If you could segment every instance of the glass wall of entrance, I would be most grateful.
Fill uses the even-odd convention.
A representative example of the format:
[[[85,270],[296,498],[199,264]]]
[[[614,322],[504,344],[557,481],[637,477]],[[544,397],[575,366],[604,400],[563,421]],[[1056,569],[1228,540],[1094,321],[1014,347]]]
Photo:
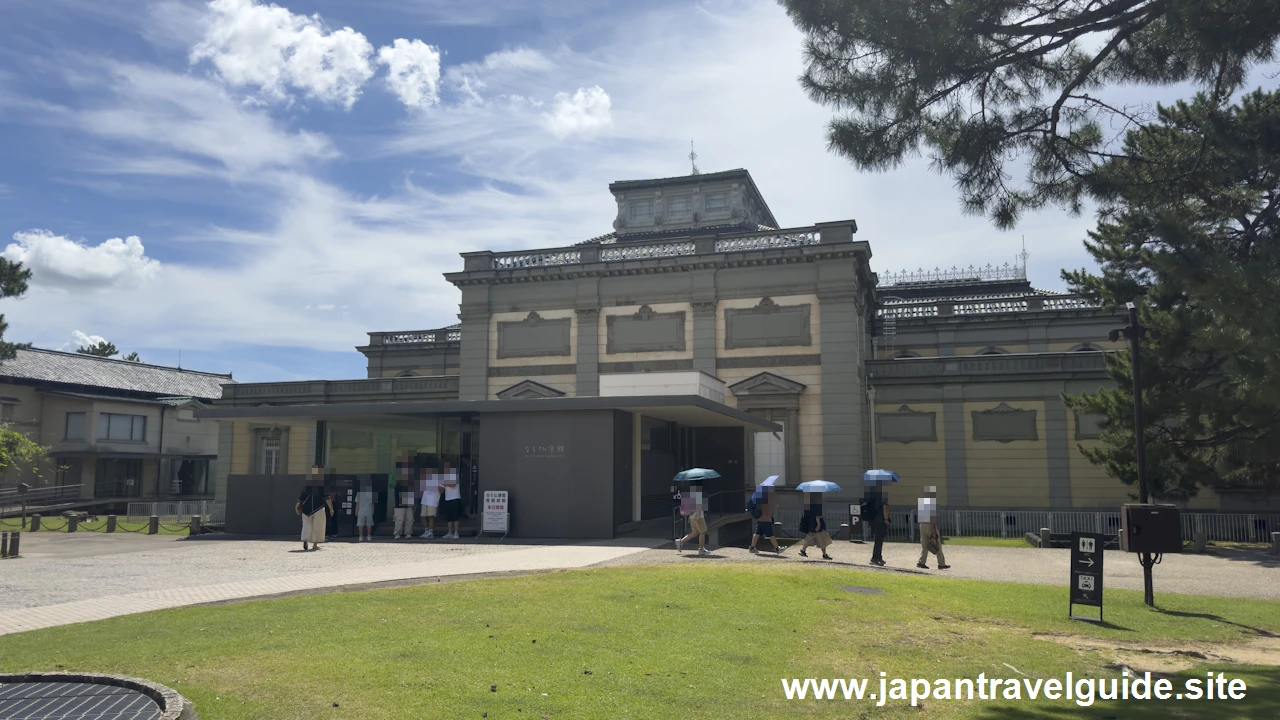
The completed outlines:
[[[327,472],[340,478],[381,479],[387,482],[374,485],[378,496],[375,508],[375,522],[388,520],[390,503],[389,485],[395,482],[397,464],[406,452],[416,465],[415,490],[423,472],[457,471],[461,493],[469,515],[478,505],[478,424],[473,418],[456,416],[418,416],[408,417],[381,416],[324,422],[323,464]]]

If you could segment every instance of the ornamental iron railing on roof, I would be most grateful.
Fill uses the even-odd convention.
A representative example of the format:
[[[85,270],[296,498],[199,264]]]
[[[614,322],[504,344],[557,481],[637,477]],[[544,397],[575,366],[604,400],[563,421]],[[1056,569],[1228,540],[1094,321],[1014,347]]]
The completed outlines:
[[[821,235],[816,231],[805,232],[721,239],[717,240],[715,244],[715,252],[733,252],[793,247],[819,244]]]
[[[1030,312],[1099,309],[1101,305],[1087,296],[1066,294],[1058,295],[1035,294],[940,298],[917,301],[892,302],[882,305],[876,312],[880,318],[906,319]]]
[[[600,260],[605,261],[644,259],[682,256],[695,254],[695,242],[669,242],[660,244],[639,244],[635,245],[615,244],[606,249],[600,250]]]
[[[498,269],[512,269],[576,264],[581,262],[581,252],[577,250],[552,250],[548,251],[536,251],[528,253],[495,255],[493,259],[494,267]]]
[[[1026,269],[1024,265],[1005,263],[1001,265],[969,266],[965,268],[955,267],[944,269],[936,267],[932,270],[919,269],[914,271],[889,272],[878,274],[880,286],[903,285],[933,283],[946,283],[992,281],[1009,281],[1026,280]]]
[[[419,331],[392,333],[379,333],[382,344],[433,344],[449,342],[460,342],[462,332],[458,329],[441,329],[430,331]]]

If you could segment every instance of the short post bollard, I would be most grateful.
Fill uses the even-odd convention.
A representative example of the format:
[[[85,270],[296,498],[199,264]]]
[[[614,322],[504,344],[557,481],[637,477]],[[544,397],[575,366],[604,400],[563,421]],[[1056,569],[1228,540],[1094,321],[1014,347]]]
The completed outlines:
[[[9,553],[9,532],[5,531],[0,533],[0,558],[7,558]]]
[[[15,558],[20,557],[20,537],[21,533],[17,531],[11,533],[9,548],[9,558]]]
[[[77,516],[73,515],[66,515],[67,527],[67,532],[72,533],[76,532],[78,528],[78,520]]]
[[[198,515],[193,515],[191,518],[189,536],[195,536],[201,534],[201,517]]]
[[[1280,555],[1280,532],[1271,532],[1272,546],[1272,550],[1271,550],[1273,554]]]
[[[149,519],[148,534],[153,535],[158,534],[159,530],[159,517],[153,514]]]
[[[1051,548],[1051,534],[1049,528],[1041,528],[1039,535],[1041,548]]]
[[[41,521],[41,517],[39,514],[31,515],[30,526],[30,531],[34,532],[40,530]]]
[[[1207,533],[1203,532],[1197,532],[1193,534],[1194,547],[1196,553],[1204,553],[1207,548]]]
[[[114,515],[107,516],[105,532],[112,533],[116,531],[117,521],[117,517]]]

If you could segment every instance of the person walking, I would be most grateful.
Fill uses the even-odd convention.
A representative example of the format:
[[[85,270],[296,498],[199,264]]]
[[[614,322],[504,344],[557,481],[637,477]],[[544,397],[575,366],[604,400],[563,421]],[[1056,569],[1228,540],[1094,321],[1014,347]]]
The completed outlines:
[[[374,522],[374,509],[376,502],[376,494],[370,481],[364,480],[355,496],[356,512],[356,524],[358,535],[358,542],[371,541]]]
[[[425,529],[421,537],[425,539],[434,538],[434,525],[441,499],[441,473],[438,467],[429,467],[423,475],[423,488],[421,498],[421,513],[423,524]],[[449,465],[445,462],[444,467],[445,474],[449,471]]]
[[[799,554],[803,557],[808,557],[806,551],[809,546],[817,545],[822,552],[822,558],[828,560],[832,559],[825,550],[833,543],[827,531],[823,511],[822,495],[818,493],[811,494],[804,492],[804,499],[805,511],[801,518],[800,531],[805,534]]]
[[[681,514],[689,519],[690,531],[687,535],[675,541],[677,551],[681,553],[683,544],[697,538],[699,547],[698,552],[701,556],[710,555],[705,545],[706,540],[707,528],[705,517],[704,500],[701,486],[695,485],[690,487],[688,494],[681,497]]]
[[[941,571],[951,568],[946,564],[942,544],[941,535],[938,526],[938,511],[935,486],[925,487],[925,497],[918,499],[917,515],[919,524],[921,543],[921,553],[917,568],[928,569],[927,560],[931,551],[937,555],[937,566]]]
[[[458,473],[447,469],[441,481],[444,489],[444,503],[443,510],[448,526],[448,531],[444,539],[459,539],[458,529],[459,523],[464,514],[464,507],[460,492]]]
[[[332,505],[323,486],[322,469],[317,467],[312,470],[311,478],[301,491],[294,510],[302,519],[301,539],[304,551],[318,549],[319,544],[326,539],[327,516],[333,511]]]
[[[409,452],[403,451],[397,466],[396,481],[393,491],[394,525],[393,534],[393,539],[409,538],[413,530],[414,518],[415,492],[412,484],[413,480],[413,463]]]
[[[867,489],[868,493],[863,512],[864,521],[868,523],[874,539],[873,552],[870,563],[882,567],[887,565],[882,556],[883,545],[887,534],[889,522],[889,507],[885,497],[879,487],[873,487]]]
[[[779,544],[774,536],[773,515],[777,505],[771,488],[766,487],[763,491],[762,499],[757,506],[759,514],[755,519],[755,532],[752,538],[749,552],[753,554],[758,553],[757,544],[760,538],[766,538],[771,542],[774,553],[780,553]]]

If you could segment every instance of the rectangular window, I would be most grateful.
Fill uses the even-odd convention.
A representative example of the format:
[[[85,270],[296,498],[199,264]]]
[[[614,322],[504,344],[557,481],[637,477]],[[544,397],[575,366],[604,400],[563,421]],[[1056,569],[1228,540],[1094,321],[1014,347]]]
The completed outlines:
[[[629,211],[630,214],[629,219],[633,221],[648,221],[652,219],[653,213],[653,200],[638,200],[630,202]]]
[[[85,440],[86,436],[85,427],[87,414],[84,412],[66,412],[65,433],[64,440]]]
[[[0,405],[0,421],[7,422],[12,422],[14,419],[16,405],[8,403]]]
[[[172,475],[170,482],[170,494],[184,496],[209,494],[208,477],[209,459],[201,459],[185,458],[180,460],[175,460],[170,464]]]
[[[666,204],[667,214],[674,217],[687,216],[691,211],[691,198],[687,196],[677,197],[668,198]]]
[[[98,439],[102,440],[122,442],[144,442],[146,438],[146,417],[139,415],[131,415],[104,413],[99,415],[98,430]]]
[[[270,475],[281,474],[283,461],[283,435],[279,430],[275,430],[261,434],[259,444],[260,448],[258,457],[259,463],[259,474]]]
[[[705,209],[707,213],[714,213],[727,212],[729,208],[728,193],[711,193],[706,196],[705,203]]]
[[[97,462],[95,482],[95,498],[117,498],[140,497],[142,487],[142,460],[136,459],[100,458]]]

